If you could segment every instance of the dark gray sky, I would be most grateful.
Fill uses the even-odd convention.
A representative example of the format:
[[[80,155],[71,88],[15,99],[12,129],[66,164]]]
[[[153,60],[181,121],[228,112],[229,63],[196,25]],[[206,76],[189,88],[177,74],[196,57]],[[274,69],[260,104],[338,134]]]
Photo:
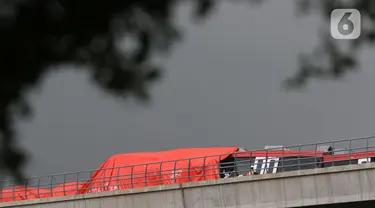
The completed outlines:
[[[299,52],[310,52],[317,43],[317,29],[320,24],[319,18],[313,16],[301,19],[295,17],[293,1],[269,1],[258,8],[251,8],[244,5],[223,4],[217,14],[203,24],[195,25],[190,19],[186,9],[181,9],[179,18],[185,32],[185,39],[163,63],[166,68],[166,77],[152,88],[153,96],[152,106],[140,107],[131,102],[121,103],[99,91],[91,85],[86,74],[77,74],[73,70],[48,76],[40,91],[31,95],[36,114],[31,120],[20,123],[21,135],[21,143],[33,156],[27,167],[28,175],[38,175],[98,168],[104,160],[113,154],[140,151],[156,151],[184,147],[221,146],[243,146],[249,149],[262,148],[266,145],[307,143],[369,135],[374,133],[375,116],[374,105],[375,72],[371,66],[374,62],[369,51],[361,53],[362,69],[360,73],[351,75],[342,82],[313,82],[305,92],[284,93],[280,86],[281,81],[296,70],[296,59]]]

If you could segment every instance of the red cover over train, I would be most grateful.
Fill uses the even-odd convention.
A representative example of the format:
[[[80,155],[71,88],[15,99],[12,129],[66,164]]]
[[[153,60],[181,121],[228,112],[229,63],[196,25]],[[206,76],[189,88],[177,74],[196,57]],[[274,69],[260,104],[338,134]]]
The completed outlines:
[[[190,181],[197,181],[215,179],[219,178],[219,170],[218,165],[220,161],[239,149],[235,147],[222,147],[220,148],[188,148],[157,152],[135,153],[123,154],[115,155],[110,158],[95,172],[90,180],[81,188],[80,193],[97,192],[112,190],[143,187],[177,183],[182,183]]]

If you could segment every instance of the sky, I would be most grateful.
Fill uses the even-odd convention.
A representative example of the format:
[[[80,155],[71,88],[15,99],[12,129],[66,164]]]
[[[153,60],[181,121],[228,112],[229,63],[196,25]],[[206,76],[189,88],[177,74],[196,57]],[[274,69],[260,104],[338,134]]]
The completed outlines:
[[[163,79],[152,87],[152,104],[145,106],[140,105],[135,102],[121,102],[105,94],[92,85],[84,72],[78,73],[72,69],[48,76],[40,90],[30,94],[34,115],[31,119],[19,122],[20,137],[19,142],[31,156],[26,169],[27,176],[35,176],[99,168],[106,159],[114,154],[144,151],[156,151],[188,147],[239,146],[249,149],[258,149],[268,145],[292,145],[373,135],[375,120],[375,90],[375,72],[372,66],[374,62],[370,51],[365,51],[360,54],[362,66],[360,73],[350,75],[340,82],[318,81],[312,82],[304,92],[287,92],[281,88],[281,82],[296,71],[297,55],[302,52],[310,52],[318,42],[317,29],[321,25],[320,18],[315,16],[296,19],[294,1],[269,1],[261,6],[253,7],[241,4],[223,4],[214,15],[200,24],[195,24],[191,19],[187,8],[180,8],[177,20],[180,24],[184,33],[184,39],[162,63],[166,70]]]

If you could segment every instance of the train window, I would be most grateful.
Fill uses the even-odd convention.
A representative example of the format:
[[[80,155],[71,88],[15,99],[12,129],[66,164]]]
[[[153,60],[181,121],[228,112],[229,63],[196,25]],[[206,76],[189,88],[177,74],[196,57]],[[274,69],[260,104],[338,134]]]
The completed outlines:
[[[235,177],[237,175],[235,170],[235,166],[234,159],[233,157],[228,157],[225,159],[220,161],[220,178],[222,178]]]
[[[254,158],[248,158],[250,157],[244,158],[242,158],[238,157],[240,158],[235,158],[235,162],[236,170],[238,175],[245,175],[250,172],[250,168],[254,163]]]
[[[250,171],[250,167],[253,167],[255,171],[259,174],[272,173],[287,171],[291,171],[309,169],[320,167],[322,162],[322,158],[318,157],[287,157],[282,158],[272,157],[267,158],[265,157],[257,157],[255,158],[235,158],[235,163],[237,175],[246,175]]]
[[[282,172],[299,170],[312,169],[319,167],[319,163],[321,163],[322,159],[323,158],[317,157],[285,157],[279,159],[279,168],[278,166],[277,172]]]
[[[257,158],[257,159],[254,163],[255,168],[255,172],[262,174],[263,172],[262,173],[263,162],[263,158],[261,159]]]
[[[271,173],[275,173],[277,172],[277,168],[279,164],[279,159],[281,158],[275,157],[256,157],[254,162],[255,170],[256,172],[260,174]]]
[[[371,158],[360,158],[362,159],[358,159],[358,164],[370,163],[371,162]]]
[[[235,158],[236,168],[237,173],[238,171],[238,175],[245,175],[250,172],[250,168],[253,167],[255,172],[259,174],[272,173],[276,173],[277,171],[278,164],[279,160],[279,158],[275,157],[253,157],[251,158]]]
[[[279,161],[274,160],[270,160],[269,163],[268,167],[267,168],[267,173],[273,173],[274,171],[275,166],[277,169],[277,165],[275,164]]]
[[[344,165],[357,164],[362,164],[371,162],[375,161],[373,158],[361,158],[357,159],[354,159],[350,160],[346,159],[342,160],[337,160],[332,163],[332,161],[328,161],[324,163],[324,167],[340,166]]]
[[[318,157],[303,157],[305,158],[300,158],[300,168],[301,170],[312,169],[319,167],[320,167],[320,164],[323,159]]]

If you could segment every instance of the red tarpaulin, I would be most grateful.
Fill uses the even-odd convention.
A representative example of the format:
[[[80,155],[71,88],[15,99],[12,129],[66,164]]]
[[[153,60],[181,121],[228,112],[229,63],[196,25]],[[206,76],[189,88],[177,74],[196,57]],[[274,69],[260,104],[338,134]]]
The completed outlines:
[[[26,187],[20,186],[16,186],[18,187],[11,188],[7,188],[2,190],[0,196],[0,202],[6,202],[24,200],[29,200],[41,198],[50,197],[50,190],[46,189],[38,189],[30,187],[24,188]]]
[[[95,172],[90,180],[81,187],[80,193],[97,192],[131,188],[136,188],[148,186],[155,186],[165,184],[182,183],[192,181],[197,181],[215,179],[219,179],[219,161],[224,159],[232,153],[237,151],[239,147],[223,147],[219,148],[188,148],[159,152],[133,153],[116,155],[111,157],[101,166],[99,170]]]
[[[82,187],[83,183],[77,182],[67,182],[63,184],[61,184],[53,189],[52,192],[52,196],[66,196],[73,195],[77,194],[77,190],[78,190]]]

